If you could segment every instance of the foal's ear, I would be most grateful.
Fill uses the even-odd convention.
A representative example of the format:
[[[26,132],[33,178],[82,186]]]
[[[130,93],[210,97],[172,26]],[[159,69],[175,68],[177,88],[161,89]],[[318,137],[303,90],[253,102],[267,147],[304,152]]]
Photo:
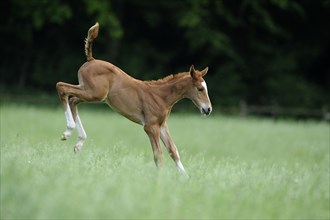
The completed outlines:
[[[196,71],[195,70],[194,65],[191,65],[189,72],[191,76],[193,79],[197,79]]]
[[[201,74],[203,78],[204,76],[208,71],[208,67],[205,68],[205,69],[201,71]]]

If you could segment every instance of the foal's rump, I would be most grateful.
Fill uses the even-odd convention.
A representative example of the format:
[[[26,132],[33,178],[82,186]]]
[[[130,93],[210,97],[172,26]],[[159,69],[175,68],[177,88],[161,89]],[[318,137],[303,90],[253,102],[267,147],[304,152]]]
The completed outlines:
[[[97,60],[93,60],[88,62],[87,62],[82,65],[78,72],[78,78],[79,84],[86,92],[86,96],[84,101],[97,101],[105,101],[109,92],[109,90],[115,79],[116,72],[114,70],[115,66],[105,61]]]

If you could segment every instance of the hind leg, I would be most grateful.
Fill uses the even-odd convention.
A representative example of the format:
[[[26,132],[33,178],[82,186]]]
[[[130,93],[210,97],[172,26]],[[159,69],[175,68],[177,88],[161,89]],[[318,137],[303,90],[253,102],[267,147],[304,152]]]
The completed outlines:
[[[78,142],[74,148],[75,152],[80,150],[86,137],[87,137],[86,133],[83,128],[77,109],[77,104],[84,102],[99,102],[104,100],[106,96],[108,91],[101,86],[97,88],[94,87],[93,89],[85,82],[84,86],[67,84],[69,83],[57,82],[56,86],[60,99],[64,108],[67,122],[67,129],[63,134],[61,139],[66,140],[71,134],[73,129],[77,126],[78,134]]]
[[[79,98],[75,97],[70,97],[69,101],[71,110],[72,111],[72,115],[75,121],[78,134],[78,141],[76,145],[74,147],[74,152],[76,152],[80,151],[87,137],[87,135],[84,129],[80,118],[78,112],[77,105],[82,102]]]
[[[73,118],[71,110],[69,105],[67,102],[65,110],[65,115],[67,123],[66,129],[63,133],[61,137],[61,140],[66,140],[71,136],[72,132],[76,126],[76,124]]]
[[[64,109],[66,120],[66,129],[63,133],[61,137],[61,140],[66,140],[71,136],[72,132],[76,125],[72,115],[72,112],[70,108],[68,98],[69,100],[69,94],[65,92],[65,88],[66,84],[64,83],[57,83],[56,86],[58,93],[60,99]]]

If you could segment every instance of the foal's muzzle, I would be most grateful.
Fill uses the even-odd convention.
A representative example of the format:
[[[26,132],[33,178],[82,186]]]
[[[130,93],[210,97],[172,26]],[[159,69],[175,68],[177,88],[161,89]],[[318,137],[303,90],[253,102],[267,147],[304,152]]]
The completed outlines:
[[[207,115],[209,115],[211,113],[212,109],[212,107],[202,107],[201,110],[202,114]]]

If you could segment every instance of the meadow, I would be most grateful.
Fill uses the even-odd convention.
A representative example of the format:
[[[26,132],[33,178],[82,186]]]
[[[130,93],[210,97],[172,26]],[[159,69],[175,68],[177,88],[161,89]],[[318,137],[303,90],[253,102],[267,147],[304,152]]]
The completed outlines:
[[[74,154],[73,147],[76,141],[76,132],[66,142],[60,141],[60,136],[65,128],[64,113],[60,107],[41,107],[13,104],[1,104],[1,219],[139,219],[212,219],[329,219],[329,124],[325,122],[263,119],[259,118],[244,118],[214,114],[208,117],[200,117],[197,109],[195,114],[172,114],[168,122],[172,136],[179,150],[183,164],[189,174],[189,178],[180,175],[164,148],[164,168],[159,171],[155,168],[150,143],[141,126],[135,124],[107,109],[80,107],[80,115],[88,137],[81,152]]]

